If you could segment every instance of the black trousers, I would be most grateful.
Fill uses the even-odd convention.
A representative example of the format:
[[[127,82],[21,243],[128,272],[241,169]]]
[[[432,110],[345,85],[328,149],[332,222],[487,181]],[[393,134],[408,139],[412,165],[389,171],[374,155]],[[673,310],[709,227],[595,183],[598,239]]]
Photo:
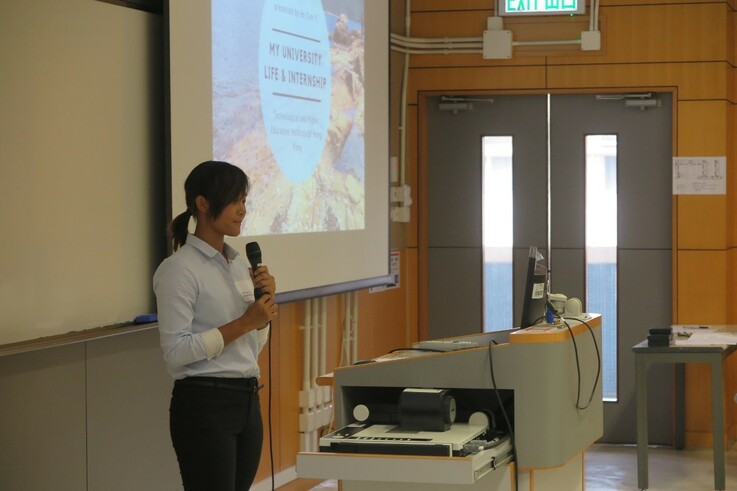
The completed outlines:
[[[245,491],[249,489],[256,475],[260,458],[263,436],[263,424],[261,418],[257,383],[256,379],[218,379],[210,377],[191,377],[176,381],[172,395],[170,407],[170,434],[177,457],[185,491]]]

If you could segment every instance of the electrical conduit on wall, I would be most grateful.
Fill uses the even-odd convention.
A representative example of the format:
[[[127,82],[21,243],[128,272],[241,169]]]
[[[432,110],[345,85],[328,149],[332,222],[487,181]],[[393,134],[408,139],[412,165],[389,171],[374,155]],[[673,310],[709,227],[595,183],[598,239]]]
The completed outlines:
[[[310,452],[318,451],[318,442],[321,430],[330,424],[332,416],[332,408],[330,388],[318,386],[317,378],[326,373],[327,333],[327,303],[325,298],[305,300],[304,305],[304,318],[303,325],[299,327],[303,332],[303,366],[302,389],[299,393],[300,414],[299,418],[300,450]]]

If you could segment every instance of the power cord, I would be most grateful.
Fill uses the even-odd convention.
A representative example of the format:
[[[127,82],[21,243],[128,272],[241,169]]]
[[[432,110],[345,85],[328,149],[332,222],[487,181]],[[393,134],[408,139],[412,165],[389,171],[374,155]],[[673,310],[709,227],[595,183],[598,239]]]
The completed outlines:
[[[515,484],[515,491],[519,489],[518,485],[519,481],[519,467],[517,457],[514,433],[511,423],[506,411],[499,391],[495,380],[495,376],[493,364],[492,349],[492,344],[497,344],[495,340],[491,339],[488,345],[488,349],[490,373],[492,383],[492,387],[495,394],[503,417],[509,433],[512,456],[514,460]]]
[[[591,327],[585,320],[579,319],[572,317],[567,318],[560,315],[551,302],[547,302],[547,306],[554,315],[563,322],[569,333],[573,344],[576,362],[577,376],[577,393],[576,408],[580,410],[584,410],[590,407],[597,387],[600,379],[601,369],[601,357],[598,345],[595,336]],[[585,406],[580,406],[581,391],[582,387],[580,362],[577,344],[570,325],[566,319],[575,320],[584,324],[587,328],[592,338],[597,357],[597,372],[593,386],[588,400]]]

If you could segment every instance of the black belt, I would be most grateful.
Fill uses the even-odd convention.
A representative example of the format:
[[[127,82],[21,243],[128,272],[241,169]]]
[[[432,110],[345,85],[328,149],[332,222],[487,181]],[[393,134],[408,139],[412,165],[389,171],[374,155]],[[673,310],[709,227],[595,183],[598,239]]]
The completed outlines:
[[[258,380],[254,377],[248,378],[231,378],[211,377],[197,376],[195,377],[188,377],[181,379],[175,381],[175,386],[187,386],[194,385],[219,388],[256,394],[264,386],[258,384]]]

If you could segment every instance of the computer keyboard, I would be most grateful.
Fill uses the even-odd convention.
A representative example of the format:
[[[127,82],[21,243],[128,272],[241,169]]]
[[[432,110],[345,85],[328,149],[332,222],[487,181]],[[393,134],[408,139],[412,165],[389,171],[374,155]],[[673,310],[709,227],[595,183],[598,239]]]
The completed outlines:
[[[471,348],[475,348],[480,346],[478,343],[469,341],[457,340],[427,340],[426,341],[422,341],[413,344],[413,348],[422,349],[440,351],[446,352],[447,351],[452,351]]]

